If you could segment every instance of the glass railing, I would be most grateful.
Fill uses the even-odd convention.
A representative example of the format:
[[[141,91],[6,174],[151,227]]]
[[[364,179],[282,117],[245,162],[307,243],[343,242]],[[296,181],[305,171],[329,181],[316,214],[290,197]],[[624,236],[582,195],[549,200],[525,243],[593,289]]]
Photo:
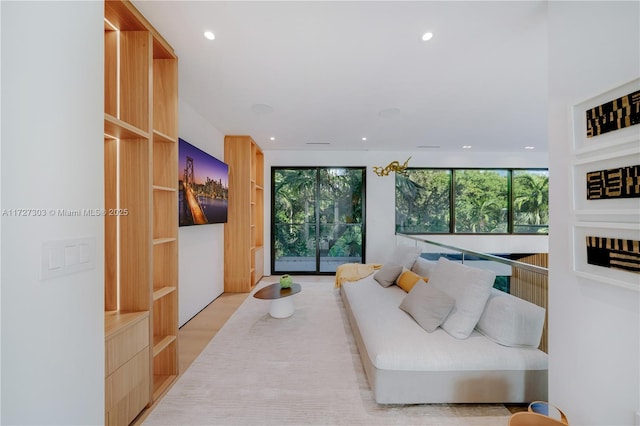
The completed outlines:
[[[397,244],[414,244],[422,249],[422,257],[434,261],[441,257],[445,257],[449,260],[460,262],[481,269],[491,270],[496,273],[496,279],[494,287],[547,309],[548,305],[548,253],[513,254],[509,253],[489,254],[462,248],[430,240],[422,236],[396,233]],[[547,315],[545,315],[545,323],[541,343],[538,348],[547,353]]]

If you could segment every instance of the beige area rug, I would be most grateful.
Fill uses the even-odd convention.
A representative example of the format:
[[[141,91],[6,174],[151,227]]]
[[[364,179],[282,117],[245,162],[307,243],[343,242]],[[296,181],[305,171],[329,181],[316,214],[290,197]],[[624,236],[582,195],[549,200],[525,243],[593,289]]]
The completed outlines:
[[[334,289],[332,280],[297,280],[302,286],[302,292],[294,296],[296,311],[293,316],[285,319],[274,319],[268,315],[269,301],[248,297],[189,368],[145,420],[144,425],[440,425],[466,425],[507,426],[510,413],[503,405],[471,404],[380,405],[373,400],[338,290]],[[256,290],[273,282],[277,278],[266,278],[258,285]]]

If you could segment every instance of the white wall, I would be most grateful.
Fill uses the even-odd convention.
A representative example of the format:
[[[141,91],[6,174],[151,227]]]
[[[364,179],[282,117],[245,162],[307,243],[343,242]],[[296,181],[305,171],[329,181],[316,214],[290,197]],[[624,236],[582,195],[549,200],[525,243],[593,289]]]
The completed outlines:
[[[1,218],[2,248],[1,352],[2,424],[100,424],[104,422],[104,256],[103,217],[12,217],[6,212]],[[104,207],[103,152],[103,6],[101,2],[4,2],[0,3],[2,51],[1,209],[75,209]],[[42,241],[87,236],[96,238],[96,268],[55,279],[42,280],[40,276]]]
[[[179,227],[179,326],[184,324],[224,291],[224,224],[211,224],[207,225]],[[219,159],[224,161],[224,136],[187,103],[179,101],[179,136],[184,140]]]
[[[640,315],[640,293],[577,277],[572,273],[571,202],[571,145],[572,141],[570,107],[640,76],[640,4],[636,2],[553,2],[548,3],[549,19],[549,91],[550,223],[549,347],[550,363],[550,400],[565,411],[572,425],[634,425],[634,412],[640,408]]]
[[[388,254],[388,247],[396,245],[395,228],[395,178],[393,174],[385,177],[377,176],[373,171],[373,166],[385,166],[394,159],[403,162],[411,155],[409,167],[481,167],[546,168],[548,164],[547,154],[539,152],[507,153],[478,153],[471,155],[467,152],[446,152],[438,153],[383,151],[325,151],[307,152],[270,150],[266,145],[261,147],[265,153],[265,187],[267,188],[265,200],[265,241],[270,242],[271,166],[366,166],[366,262],[375,263],[383,263]],[[494,236],[466,238],[459,236],[430,236],[433,240],[475,250],[495,253],[522,252],[547,252],[547,236],[531,236],[505,237],[498,243]],[[270,271],[271,254],[267,248],[265,252],[265,271]]]

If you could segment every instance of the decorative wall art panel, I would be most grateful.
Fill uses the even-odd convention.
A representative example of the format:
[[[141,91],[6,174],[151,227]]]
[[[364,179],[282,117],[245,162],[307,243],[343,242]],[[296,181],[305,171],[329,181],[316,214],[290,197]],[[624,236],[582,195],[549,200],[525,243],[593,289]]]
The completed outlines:
[[[587,262],[590,264],[610,268],[620,269],[638,274],[640,274],[640,241],[625,239],[609,238],[593,236],[586,236],[587,256]]]
[[[587,110],[585,114],[586,124],[586,137],[589,138],[613,131],[628,127],[633,125],[640,124],[640,90],[639,90]]]
[[[604,150],[618,146],[623,146],[640,143],[640,77],[620,86],[573,106],[574,153],[579,156],[593,151]]]
[[[576,217],[586,221],[623,222],[634,223],[640,221],[640,169],[640,144],[638,147],[589,157],[582,159],[574,160],[573,173],[573,206]]]
[[[636,223],[574,222],[573,227],[573,247],[574,251],[573,268],[576,275],[592,280],[640,291],[640,224]]]
[[[586,174],[587,196],[588,200],[623,198],[631,198],[640,197],[640,164],[634,166],[622,167],[611,169],[589,172]]]

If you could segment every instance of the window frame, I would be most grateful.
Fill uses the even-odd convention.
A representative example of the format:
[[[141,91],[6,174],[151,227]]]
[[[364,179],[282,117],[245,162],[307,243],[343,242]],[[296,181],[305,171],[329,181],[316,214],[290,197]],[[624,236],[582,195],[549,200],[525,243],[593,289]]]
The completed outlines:
[[[514,195],[514,172],[523,171],[537,171],[546,172],[548,177],[549,168],[532,167],[528,168],[524,167],[517,168],[497,167],[459,167],[455,168],[447,167],[411,167],[406,170],[420,170],[449,171],[451,178],[449,184],[449,232],[414,232],[400,231],[408,235],[481,235],[485,236],[490,235],[518,235],[549,236],[548,223],[547,224],[547,232],[542,233],[530,232],[514,232],[515,225]],[[508,205],[507,218],[507,232],[456,232],[456,211],[455,207],[456,199],[456,172],[467,170],[507,171],[507,201]],[[397,214],[397,205],[395,205],[396,190],[394,185],[394,208]],[[395,226],[396,232],[398,232],[398,224],[396,221]]]

